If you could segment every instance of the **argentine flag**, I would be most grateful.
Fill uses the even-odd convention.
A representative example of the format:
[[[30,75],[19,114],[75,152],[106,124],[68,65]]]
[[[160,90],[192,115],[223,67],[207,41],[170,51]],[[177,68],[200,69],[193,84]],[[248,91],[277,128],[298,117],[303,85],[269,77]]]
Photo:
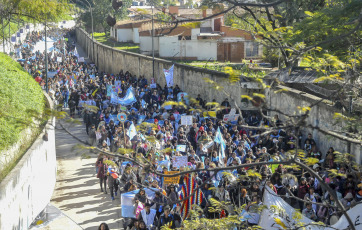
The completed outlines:
[[[226,146],[225,141],[224,141],[220,131],[220,128],[218,127],[216,135],[214,141],[215,142],[219,144],[220,144],[220,148],[219,159],[222,163],[225,156],[225,152]]]
[[[133,123],[132,123],[128,131],[127,135],[129,136],[130,140],[132,140],[134,136],[138,135],[137,134],[136,128],[135,127]]]

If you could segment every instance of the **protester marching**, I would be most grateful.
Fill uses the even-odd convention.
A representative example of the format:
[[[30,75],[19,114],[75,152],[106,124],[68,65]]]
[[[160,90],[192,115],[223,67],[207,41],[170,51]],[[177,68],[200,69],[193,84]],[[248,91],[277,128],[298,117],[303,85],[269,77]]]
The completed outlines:
[[[313,226],[314,221],[332,226],[323,229],[342,229],[349,226],[332,193],[321,185],[321,179],[331,188],[355,223],[358,214],[361,210],[362,191],[361,178],[350,165],[340,161],[332,146],[325,154],[318,149],[318,144],[310,133],[306,138],[302,134],[283,129],[283,121],[276,115],[273,121],[268,120],[256,111],[239,111],[230,105],[228,98],[219,103],[222,109],[212,109],[218,103],[209,103],[199,94],[195,100],[188,96],[188,92],[173,83],[173,66],[164,71],[167,84],[163,87],[148,76],[137,76],[125,70],[115,73],[106,73],[98,71],[97,66],[87,62],[78,54],[71,31],[50,30],[47,38],[54,42],[48,51],[48,84],[49,94],[57,105],[59,110],[69,110],[70,117],[83,119],[88,137],[88,144],[102,150],[95,163],[95,170],[100,186],[100,191],[109,195],[109,200],[121,199],[122,217],[128,220],[125,227],[132,229],[140,229],[183,228],[184,222],[193,218],[221,219],[236,214],[245,227],[257,225],[263,228],[276,229],[293,226],[299,221],[309,225],[310,229],[321,229],[321,224]],[[34,48],[38,42],[44,40],[44,35],[40,32],[28,33],[26,43],[20,45],[19,63],[46,89],[44,53]],[[297,147],[302,153],[301,158],[313,159],[312,170],[317,172],[317,176],[302,168],[279,163],[266,165],[242,166],[254,163],[265,162],[287,162]],[[224,204],[220,210],[213,210],[215,200]],[[297,220],[292,218],[296,210],[300,210],[302,217]],[[273,127],[272,132],[263,133],[265,126]],[[278,212],[272,209],[276,205],[284,211]],[[147,162],[150,167],[146,167],[138,162]],[[261,210],[257,208],[264,205],[269,208]],[[235,224],[233,229],[238,229],[241,225]],[[234,207],[243,208],[239,212]],[[168,175],[182,173],[172,177]],[[106,224],[101,229],[107,229]]]

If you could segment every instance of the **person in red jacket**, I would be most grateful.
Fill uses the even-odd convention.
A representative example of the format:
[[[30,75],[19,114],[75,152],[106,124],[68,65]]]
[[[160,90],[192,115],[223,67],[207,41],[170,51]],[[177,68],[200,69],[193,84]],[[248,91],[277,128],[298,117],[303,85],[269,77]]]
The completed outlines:
[[[304,198],[307,193],[309,189],[309,186],[307,182],[306,183],[306,178],[304,177],[302,177],[300,183],[298,187],[298,198],[303,199],[304,199]],[[302,201],[297,201],[299,202],[299,206],[300,210],[303,210],[304,206],[304,202]]]

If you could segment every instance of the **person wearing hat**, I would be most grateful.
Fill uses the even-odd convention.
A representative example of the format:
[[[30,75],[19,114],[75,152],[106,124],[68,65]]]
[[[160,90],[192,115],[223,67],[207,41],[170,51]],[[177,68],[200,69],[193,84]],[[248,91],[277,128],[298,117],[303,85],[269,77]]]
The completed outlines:
[[[143,221],[145,224],[147,229],[150,230],[156,229],[158,225],[158,219],[156,214],[156,210],[152,209],[151,208],[151,204],[146,202],[145,207],[141,212],[141,215],[138,216],[138,220],[143,220]]]
[[[164,209],[164,213],[160,216],[158,224],[158,227],[160,230],[163,225],[172,229],[180,228],[181,226],[182,220],[180,216],[172,211],[169,205],[166,205]]]
[[[343,199],[341,199],[341,202],[344,207],[346,210],[352,207],[356,204],[356,201],[355,201],[352,193],[347,193]]]

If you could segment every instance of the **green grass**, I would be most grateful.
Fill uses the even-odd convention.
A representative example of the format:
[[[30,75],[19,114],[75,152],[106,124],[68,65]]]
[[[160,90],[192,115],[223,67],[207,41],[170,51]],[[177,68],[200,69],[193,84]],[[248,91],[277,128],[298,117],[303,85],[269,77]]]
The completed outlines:
[[[109,38],[104,34],[106,33],[94,33],[94,38],[98,41],[104,44],[118,49],[136,53],[140,53],[140,48],[138,44],[125,42],[117,42]]]
[[[38,117],[44,112],[45,106],[45,99],[40,86],[19,64],[8,56],[0,52],[0,133],[0,153],[14,144],[19,140],[21,131],[32,123],[34,117]]]

